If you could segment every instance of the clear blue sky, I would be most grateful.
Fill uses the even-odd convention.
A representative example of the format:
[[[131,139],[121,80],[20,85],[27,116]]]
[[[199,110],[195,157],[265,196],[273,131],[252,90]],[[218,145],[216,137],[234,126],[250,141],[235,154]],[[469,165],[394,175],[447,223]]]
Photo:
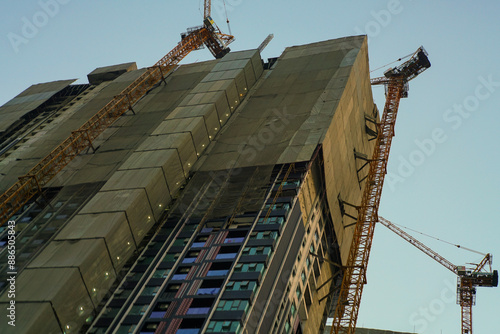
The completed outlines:
[[[500,3],[492,0],[477,2],[466,0],[447,1],[373,0],[343,1],[269,1],[225,0],[232,31],[238,40],[232,45],[233,51],[254,48],[271,32],[276,37],[264,52],[263,57],[279,56],[285,47],[364,33],[369,36],[370,67],[374,69],[412,52],[422,44],[428,50],[432,68],[410,83],[409,99],[402,100],[387,179],[379,214],[390,220],[468,247],[500,256],[500,232],[498,210],[500,199],[499,154],[500,130],[500,72],[498,64],[500,27]],[[86,75],[97,67],[136,60],[139,67],[152,65],[179,41],[179,34],[188,27],[201,24],[200,0],[101,1],[43,0],[43,4],[57,2],[61,5],[43,8],[38,0],[3,0],[0,6],[0,106],[34,83],[74,78],[86,83]],[[376,230],[358,325],[366,327],[425,333],[455,334],[460,332],[460,308],[455,303],[454,275],[379,225]],[[497,289],[479,288],[474,313],[475,333],[497,333],[500,308],[500,293]],[[425,239],[421,239],[456,264],[478,261],[482,257]],[[223,30],[227,31],[221,0],[214,0],[213,16]],[[187,62],[210,59],[209,51],[203,50],[189,55]],[[383,88],[373,87],[374,97],[381,110],[384,103]],[[27,26],[34,23],[40,26],[30,30]],[[383,75],[380,70],[372,76]]]

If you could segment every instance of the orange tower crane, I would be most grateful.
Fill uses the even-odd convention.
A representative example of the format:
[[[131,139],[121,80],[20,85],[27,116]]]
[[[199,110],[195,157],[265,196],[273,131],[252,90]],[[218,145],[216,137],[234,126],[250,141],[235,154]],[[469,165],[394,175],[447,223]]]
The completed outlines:
[[[410,235],[394,224],[380,216],[379,222],[423,252],[448,269],[458,276],[457,287],[457,302],[461,307],[462,334],[472,334],[472,306],[475,305],[476,287],[498,287],[498,270],[492,270],[492,258],[491,254],[486,254],[482,261],[473,268],[467,268],[464,266],[456,266],[446,259]],[[489,270],[484,270],[487,265]]]
[[[67,165],[83,151],[89,148],[93,148],[92,143],[102,132],[128,110],[133,110],[132,106],[150,90],[154,85],[163,80],[168,73],[180,63],[191,51],[196,50],[205,45],[216,58],[221,58],[231,50],[227,46],[234,40],[233,36],[222,33],[211,17],[211,0],[205,0],[205,6],[203,26],[190,29],[187,33],[183,34],[181,42],[153,66],[148,68],[145,72],[78,129],[72,132],[70,136],[60,144],[48,155],[32,168],[26,175],[19,177],[18,181],[0,196],[0,227],[4,224],[33,197],[41,193],[43,187]]]
[[[386,101],[381,122],[377,127],[378,133],[373,155],[369,162],[369,170],[363,194],[361,205],[357,207],[358,214],[347,262],[343,269],[343,277],[332,325],[331,333],[340,334],[338,333],[354,334],[364,285],[366,281],[366,271],[372,243],[375,225],[378,220],[378,209],[390,151],[400,99],[408,96],[408,82],[431,66],[424,48],[420,47],[416,52],[412,54],[410,59],[396,68],[391,68],[384,73],[384,77],[370,80],[373,85],[382,84],[386,85]]]

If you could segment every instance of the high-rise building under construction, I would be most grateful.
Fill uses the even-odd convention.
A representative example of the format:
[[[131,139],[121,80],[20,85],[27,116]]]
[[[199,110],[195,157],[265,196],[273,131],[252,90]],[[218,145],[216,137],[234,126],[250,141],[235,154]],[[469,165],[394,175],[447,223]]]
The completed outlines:
[[[87,150],[74,159],[10,220],[16,221],[16,333],[179,333],[320,333],[336,304],[335,296],[342,278],[339,264],[346,263],[353,232],[355,209],[348,204],[360,203],[377,130],[378,113],[371,94],[366,36],[356,36],[287,48],[280,57],[262,61],[258,50],[230,52],[221,59],[179,66],[104,131]],[[145,72],[132,63],[99,68],[88,75],[89,84],[74,84],[70,80],[34,85],[0,108],[0,191],[4,192],[127,86]],[[0,301],[3,311],[9,306],[8,225],[1,232],[0,274],[3,292]],[[7,334],[12,328],[2,320],[0,331]]]

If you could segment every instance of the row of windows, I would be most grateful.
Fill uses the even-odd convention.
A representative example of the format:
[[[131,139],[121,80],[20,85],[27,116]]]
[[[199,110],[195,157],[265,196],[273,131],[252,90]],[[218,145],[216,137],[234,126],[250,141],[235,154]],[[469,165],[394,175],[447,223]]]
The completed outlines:
[[[231,281],[226,284],[226,291],[242,291],[251,290],[255,291],[255,290],[257,286],[257,282],[255,281]]]
[[[259,247],[245,247],[242,252],[243,255],[268,255],[272,252],[272,248],[268,246],[268,247],[261,246]]]
[[[272,239],[276,240],[278,236],[278,232],[276,231],[265,231],[263,232],[252,232],[250,235],[250,239],[257,240],[268,239]]]
[[[278,224],[282,225],[284,221],[284,217],[279,216],[277,217],[259,218],[257,222],[257,224]]]
[[[299,185],[300,187],[300,180],[288,180],[283,182],[277,183],[282,185],[284,186],[293,185],[298,187]]]
[[[241,328],[240,326],[241,326],[239,321],[210,321],[210,322],[207,328],[207,333],[211,333],[230,332],[239,333]]]
[[[217,306],[216,310],[219,311],[247,311],[249,306],[249,301],[245,300],[221,300]]]
[[[253,263],[243,264],[239,263],[235,265],[235,267],[234,271],[237,272],[259,272],[263,273],[265,269],[265,267],[264,263]]]
[[[270,209],[274,211],[280,210],[284,210],[288,211],[290,208],[290,204],[288,203],[276,203],[274,204],[266,204],[264,208],[264,210],[268,210]]]

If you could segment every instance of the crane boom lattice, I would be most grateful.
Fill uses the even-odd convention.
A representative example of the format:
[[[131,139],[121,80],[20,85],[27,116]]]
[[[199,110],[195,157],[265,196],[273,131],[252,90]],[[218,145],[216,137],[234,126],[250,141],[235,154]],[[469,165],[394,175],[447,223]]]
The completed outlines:
[[[386,84],[386,101],[381,122],[378,126],[378,135],[375,145],[374,152],[370,161],[369,170],[364,190],[361,204],[358,208],[358,215],[347,261],[332,324],[331,333],[340,334],[354,334],[356,326],[363,288],[366,281],[366,273],[374,232],[375,225],[378,220],[378,210],[391,146],[400,99],[407,96],[408,82],[431,65],[424,50],[421,46],[411,59],[394,69],[384,72],[385,78],[371,84]]]
[[[394,224],[382,217],[379,217],[379,222],[398,235],[417,248],[451,271],[457,274],[457,266],[452,263],[442,256],[425,245],[421,242],[410,235]]]
[[[340,334],[353,334],[357,320],[363,287],[366,281],[366,270],[372,242],[375,225],[378,219],[378,211],[383,182],[385,177],[388,158],[390,150],[399,103],[402,94],[404,83],[403,79],[392,79],[388,86],[388,93],[382,121],[380,125],[379,134],[372,159],[368,176],[357,220],[347,263],[345,270],[331,333]]]
[[[492,257],[489,253],[473,268],[467,268],[464,266],[458,266],[454,265],[449,261],[422,243],[412,236],[408,234],[386,219],[379,217],[379,222],[426,254],[458,276],[457,285],[457,304],[461,306],[462,334],[472,334],[472,306],[474,306],[476,301],[476,286],[487,287],[498,287],[498,272],[492,269]],[[488,264],[489,270],[483,271]]]

